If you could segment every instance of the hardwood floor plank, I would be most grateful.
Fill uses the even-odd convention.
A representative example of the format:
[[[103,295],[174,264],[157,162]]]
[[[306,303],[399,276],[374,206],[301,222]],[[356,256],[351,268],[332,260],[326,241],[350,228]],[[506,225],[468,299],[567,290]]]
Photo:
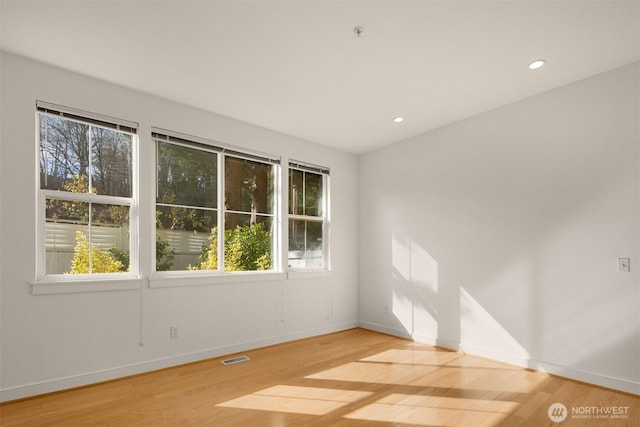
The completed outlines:
[[[403,339],[361,329],[354,329],[244,352],[251,360],[226,367],[219,362],[237,354],[134,376],[95,385],[21,400],[0,405],[0,425],[4,427],[97,426],[262,426],[453,426],[522,427],[556,426],[546,414],[551,403],[563,403],[569,413],[562,427],[601,425],[617,427],[637,427],[640,423],[640,397],[594,386],[477,357],[411,342]],[[572,418],[572,408],[626,408],[627,416],[615,418]]]

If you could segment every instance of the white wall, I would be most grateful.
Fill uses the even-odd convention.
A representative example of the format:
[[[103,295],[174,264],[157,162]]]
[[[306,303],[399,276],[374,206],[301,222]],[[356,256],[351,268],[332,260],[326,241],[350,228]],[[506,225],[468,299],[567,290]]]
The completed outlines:
[[[609,387],[640,393],[640,299],[639,286],[640,256],[639,67],[636,63],[512,104],[362,156],[359,163],[359,316],[362,326],[427,341]],[[617,257],[631,258],[632,273],[616,272]]]
[[[357,223],[356,208],[357,160],[354,156],[257,127],[57,69],[12,55],[1,53],[1,117],[2,121],[0,179],[1,186],[0,237],[0,295],[1,307],[0,400],[8,400],[288,340],[357,326]],[[148,286],[155,226],[151,220],[140,225],[142,290],[32,296],[31,283],[35,276],[35,202],[36,178],[35,103],[37,99],[140,123],[141,211],[146,218],[153,218],[154,188],[154,160],[150,129],[154,126],[214,140],[244,148],[323,165],[331,168],[332,196],[332,274],[328,277],[312,277],[181,287],[178,280],[169,284],[177,287],[153,288]],[[179,326],[179,338],[169,339],[169,325]]]
[[[360,157],[353,156],[243,123],[2,53],[0,57],[1,115],[0,178],[0,400],[8,400],[296,338],[360,325],[520,364],[627,391],[640,392],[639,246],[640,206],[638,64],[606,73],[520,102]],[[140,122],[141,167],[149,173],[141,179],[142,209],[153,215],[153,157],[149,129],[155,126],[331,167],[333,273],[328,277],[161,288],[148,288],[154,224],[141,224],[143,287],[137,291],[32,296],[30,286],[35,274],[35,197],[36,182],[35,99]],[[631,257],[632,273],[616,273],[616,257]],[[169,325],[179,326],[180,338],[169,339]]]

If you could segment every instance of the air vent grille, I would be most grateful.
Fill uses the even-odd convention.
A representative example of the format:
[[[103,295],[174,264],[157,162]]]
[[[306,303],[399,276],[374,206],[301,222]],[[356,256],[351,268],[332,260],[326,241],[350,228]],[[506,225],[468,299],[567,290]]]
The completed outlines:
[[[250,358],[246,356],[242,355],[244,356],[240,356],[228,359],[223,360],[220,362],[224,365],[229,365],[246,361],[250,360]]]

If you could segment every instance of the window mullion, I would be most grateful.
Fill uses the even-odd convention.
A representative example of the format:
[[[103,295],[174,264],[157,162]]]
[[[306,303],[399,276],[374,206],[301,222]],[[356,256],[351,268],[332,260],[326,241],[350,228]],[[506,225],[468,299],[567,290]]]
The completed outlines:
[[[88,245],[89,267],[89,274],[93,274],[93,246],[92,241],[93,243],[92,232],[93,227],[92,224],[92,204],[93,203],[89,202],[88,211]]]
[[[93,159],[92,152],[93,140],[92,125],[88,125],[88,136],[87,140],[88,140],[87,154],[88,160],[88,172],[87,170],[88,178],[87,176],[88,182],[88,191],[90,194],[93,193],[93,179],[92,168],[93,170],[92,163]]]
[[[275,213],[267,213],[255,212],[255,213],[244,211],[229,210],[231,209],[224,211],[227,213],[237,214],[248,215],[253,215],[265,217],[275,217]]]
[[[218,271],[224,271],[224,250],[225,244],[224,240],[225,234],[225,218],[226,214],[225,193],[225,155],[221,153],[217,155],[218,168],[217,166],[218,176],[218,188],[217,203],[219,208],[217,222],[218,226],[217,233],[217,255]]]
[[[69,201],[76,201],[90,203],[90,202],[104,204],[110,204],[126,206],[132,206],[132,199],[124,197],[103,195],[91,193],[76,193],[67,191],[51,190],[42,189],[40,192],[45,198]]]
[[[288,219],[301,220],[319,222],[323,222],[325,218],[317,216],[296,215],[290,214]]]
[[[306,205],[306,173],[304,170],[302,173],[302,215],[306,215],[306,210],[307,212]],[[305,231],[306,233],[306,228]]]
[[[179,208],[193,209],[200,210],[212,211],[217,212],[218,210],[217,208],[213,208],[201,206],[194,206],[178,204],[164,203],[156,203],[156,206]]]
[[[308,234],[308,225],[307,221],[304,221],[304,252],[305,266],[309,260],[309,255]]]

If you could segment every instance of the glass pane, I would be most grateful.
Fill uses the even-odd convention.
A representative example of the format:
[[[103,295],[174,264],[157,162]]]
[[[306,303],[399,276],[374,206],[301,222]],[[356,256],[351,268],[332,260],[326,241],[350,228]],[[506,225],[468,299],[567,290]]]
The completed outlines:
[[[306,267],[317,268],[323,268],[323,243],[322,222],[311,221],[307,221],[306,228],[307,229],[306,236]]]
[[[126,197],[131,197],[132,173],[131,169],[132,159],[132,136],[113,130],[92,126],[91,129],[92,151],[91,155],[92,191],[98,194]]]
[[[46,222],[56,222],[89,225],[89,203],[74,201],[67,201],[47,198],[45,203],[46,215]]]
[[[40,186],[44,189],[59,190],[75,192],[88,192],[89,156],[89,125],[45,114],[40,114]]]
[[[46,274],[61,274],[70,272],[72,263],[74,259],[74,250],[76,246],[76,235],[87,236],[89,231],[89,203],[63,201],[54,199],[47,199],[45,205],[46,212],[45,215],[45,244]]]
[[[245,271],[268,270],[273,269],[272,252],[273,245],[272,238],[272,218],[263,216],[227,213],[225,217],[224,249],[225,271]]]
[[[162,206],[156,206],[156,270],[161,271],[217,269],[217,212],[210,210]]]
[[[129,207],[125,206],[65,201],[53,199],[46,199],[45,245],[47,274],[79,274],[124,272],[130,270],[129,251]],[[89,219],[89,210],[91,210],[91,223]]]
[[[193,208],[187,208],[171,206],[156,206],[156,224],[158,229],[178,230],[191,232],[195,234],[200,233],[209,233],[211,229],[217,226],[217,211]]]
[[[273,165],[227,156],[225,159],[225,205],[228,210],[243,212],[272,214],[274,209],[273,204],[274,179]]]
[[[323,245],[322,222],[316,221],[294,220],[289,220],[289,241],[288,264],[290,268],[323,268]]]
[[[306,232],[305,227],[305,221],[299,220],[289,220],[289,238],[288,261],[288,266],[292,268],[301,268],[305,267],[305,236]]]
[[[74,262],[72,266],[72,273],[88,272],[83,270],[89,266],[78,258],[83,256],[82,251],[90,252],[91,273],[107,273],[126,272],[130,270],[129,244],[129,207],[127,206],[91,203],[91,224],[90,237],[90,242],[82,242],[76,235],[76,246]],[[91,244],[91,250],[87,243]]]
[[[303,178],[304,174],[301,170],[291,169],[289,171],[289,213],[296,215],[302,215],[304,212],[303,200],[304,192]]]
[[[217,207],[217,154],[206,151],[158,141],[157,166],[158,192],[157,197],[158,203],[176,204],[189,206],[213,208]]]
[[[323,179],[322,175],[306,172],[305,173],[305,210],[304,215],[311,216],[322,216]]]

